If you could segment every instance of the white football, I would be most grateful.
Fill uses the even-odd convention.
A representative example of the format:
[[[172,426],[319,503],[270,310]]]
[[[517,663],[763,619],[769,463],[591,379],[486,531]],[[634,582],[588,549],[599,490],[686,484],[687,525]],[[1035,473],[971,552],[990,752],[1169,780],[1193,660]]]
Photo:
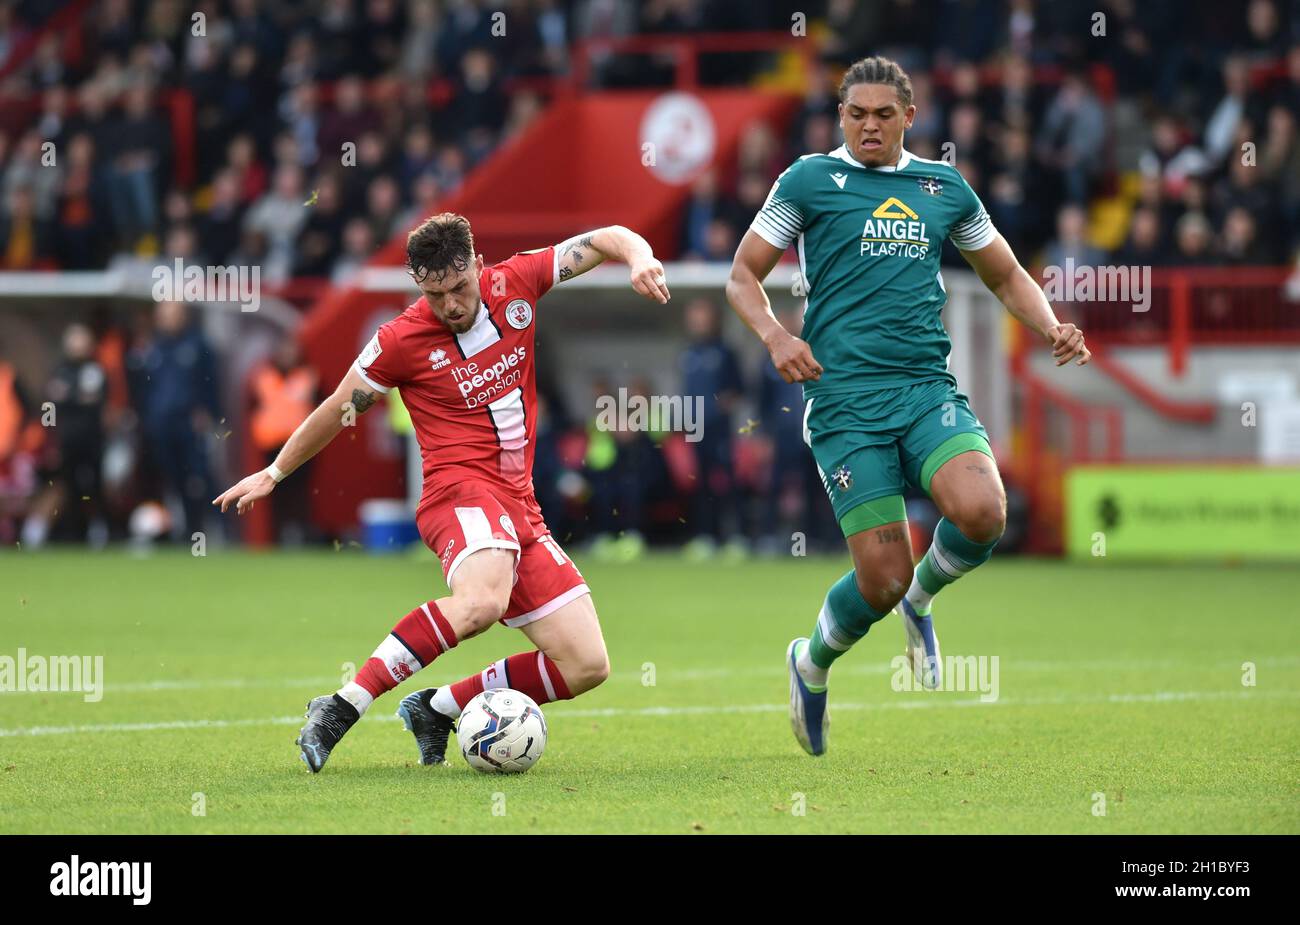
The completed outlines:
[[[457,724],[457,738],[463,757],[473,769],[487,773],[521,773],[527,770],[542,756],[547,740],[547,729],[544,717],[538,705],[527,695],[512,689],[486,690],[472,699],[462,712]]]

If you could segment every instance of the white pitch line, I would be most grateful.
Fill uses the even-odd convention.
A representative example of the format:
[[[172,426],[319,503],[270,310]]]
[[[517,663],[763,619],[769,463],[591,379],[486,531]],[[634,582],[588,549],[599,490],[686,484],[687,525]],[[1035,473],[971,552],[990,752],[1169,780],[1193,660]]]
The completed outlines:
[[[975,697],[948,699],[939,692],[911,692],[896,700],[871,703],[833,702],[833,710],[858,711],[954,707],[1124,704],[1224,700],[1269,699],[1300,699],[1300,691],[1163,691],[1144,694],[1113,694],[1095,697],[1003,698],[987,703]],[[77,734],[206,729],[278,725],[298,725],[304,722],[302,715],[253,719],[217,720],[181,720],[162,722],[116,723],[0,729],[0,738]],[[620,707],[576,709],[548,706],[553,718],[658,717],[763,713],[780,713],[787,710],[786,704],[751,704],[747,705],[710,705],[625,708]],[[397,717],[384,711],[376,715],[378,720],[395,722]]]
[[[227,688],[231,689],[256,688],[310,687],[343,683],[340,675],[323,675],[306,678],[254,678],[158,680],[138,682],[105,683],[105,693],[136,693]]]
[[[105,694],[141,693],[212,689],[294,688],[341,684],[343,679],[336,674],[298,678],[252,678],[159,680],[105,684]],[[1147,671],[1168,669],[1191,670],[1240,670],[1240,663],[1235,661],[1204,665],[1177,660],[1104,660],[1071,662],[1059,661],[1014,660],[1002,658],[1003,672],[1028,671],[1038,672],[1071,671]],[[745,668],[706,668],[659,672],[660,681],[692,682],[772,675],[771,665],[756,665]],[[875,664],[837,665],[837,677],[888,675],[897,671],[892,665],[883,662]],[[1255,659],[1257,665],[1268,667],[1286,667],[1300,664],[1300,655]],[[639,671],[613,672],[610,681],[641,681],[643,673]]]

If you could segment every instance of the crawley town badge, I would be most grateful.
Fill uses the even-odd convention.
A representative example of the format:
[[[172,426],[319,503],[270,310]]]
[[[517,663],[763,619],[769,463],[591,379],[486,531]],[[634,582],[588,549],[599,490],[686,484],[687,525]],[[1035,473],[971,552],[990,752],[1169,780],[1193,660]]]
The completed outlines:
[[[502,528],[518,543],[518,535],[511,519],[508,514],[502,514],[499,520]]]
[[[505,310],[505,316],[508,323],[517,330],[523,330],[531,323],[533,316],[533,307],[524,299],[515,299],[508,304]]]
[[[919,188],[931,195],[936,196],[940,195],[943,189],[943,183],[932,177],[926,177],[917,180]]]
[[[832,473],[832,479],[837,487],[841,491],[846,491],[853,485],[853,479],[851,471],[848,466],[842,465]]]

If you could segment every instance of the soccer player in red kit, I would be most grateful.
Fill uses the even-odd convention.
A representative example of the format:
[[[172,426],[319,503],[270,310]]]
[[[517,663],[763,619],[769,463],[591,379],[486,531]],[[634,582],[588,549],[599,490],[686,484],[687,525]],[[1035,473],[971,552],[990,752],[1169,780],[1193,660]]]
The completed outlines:
[[[270,494],[277,483],[325,447],[341,430],[350,414],[366,412],[381,396],[396,386],[412,419],[423,459],[423,490],[416,521],[425,544],[439,556],[450,595],[417,605],[397,623],[352,680],[335,693],[312,699],[297,743],[310,770],[318,773],[339,740],[377,698],[458,644],[498,622],[520,629],[537,649],[498,660],[481,672],[442,688],[417,691],[402,700],[398,713],[417,740],[422,764],[442,764],[452,724],[470,699],[487,688],[511,687],[542,703],[571,698],[600,684],[608,675],[608,659],[597,615],[582,575],[550,534],[534,496],[531,477],[536,420],[534,340],[538,301],[553,285],[581,274],[609,258],[627,263],[635,291],[662,304],[669,299],[663,268],[642,236],[620,226],[607,227],[485,267],[465,217],[445,212],[427,220],[407,237],[408,272],[424,294],[398,317],[380,327],[336,389],[295,431],[270,467],[244,479],[213,501],[224,511],[234,503],[239,514]]]

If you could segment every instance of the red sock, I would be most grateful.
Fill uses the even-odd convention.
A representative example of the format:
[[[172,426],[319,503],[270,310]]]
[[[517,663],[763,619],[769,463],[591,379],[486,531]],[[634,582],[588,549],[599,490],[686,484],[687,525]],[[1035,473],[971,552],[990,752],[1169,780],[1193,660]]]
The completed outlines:
[[[537,651],[514,655],[494,663],[481,672],[451,684],[450,692],[462,710],[473,697],[487,689],[510,688],[525,694],[539,704],[573,698],[555,663],[541,652]]]
[[[399,622],[366,662],[354,680],[373,697],[378,697],[433,661],[438,655],[456,646],[458,641],[450,624],[440,612],[434,602],[430,601],[414,609]]]

